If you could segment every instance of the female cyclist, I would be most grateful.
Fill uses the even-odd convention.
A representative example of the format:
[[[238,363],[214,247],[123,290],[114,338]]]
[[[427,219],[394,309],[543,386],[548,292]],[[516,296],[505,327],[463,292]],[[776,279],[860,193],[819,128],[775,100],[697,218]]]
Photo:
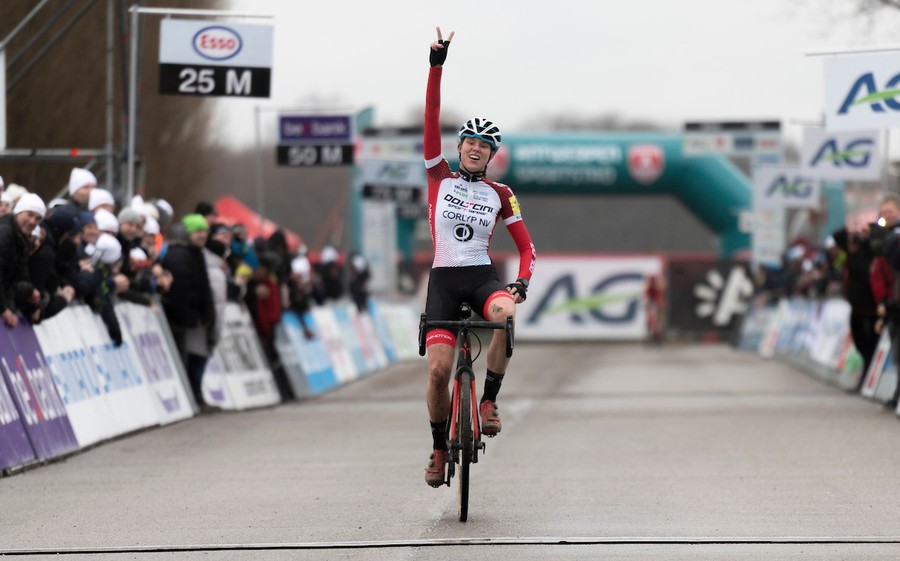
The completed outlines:
[[[460,162],[458,173],[451,171],[448,161],[441,155],[440,106],[440,84],[443,67],[453,33],[444,41],[437,27],[438,40],[431,45],[424,128],[424,155],[428,179],[428,213],[435,254],[427,291],[426,314],[429,320],[457,320],[460,303],[466,301],[489,322],[505,322],[507,316],[515,316],[515,305],[525,300],[528,284],[534,270],[535,250],[522,218],[517,200],[508,186],[489,180],[485,176],[488,164],[499,148],[501,140],[500,128],[487,119],[473,118],[462,125],[459,131],[458,151]],[[430,486],[439,487],[444,483],[447,458],[447,427],[451,404],[448,385],[452,372],[456,339],[452,331],[432,328],[427,334],[426,341],[429,370],[426,395],[434,448],[424,477]],[[480,408],[483,435],[493,436],[500,432],[501,424],[496,404],[498,392],[509,362],[505,354],[505,332],[495,331],[487,352],[487,373]],[[497,222],[503,220],[519,251],[520,263],[516,282],[503,286],[488,253],[490,241]]]

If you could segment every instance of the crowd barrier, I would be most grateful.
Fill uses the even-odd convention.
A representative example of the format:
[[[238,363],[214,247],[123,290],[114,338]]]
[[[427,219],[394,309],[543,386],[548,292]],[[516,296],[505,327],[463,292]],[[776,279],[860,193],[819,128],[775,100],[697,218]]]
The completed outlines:
[[[759,300],[753,302],[744,317],[737,340],[738,347],[758,354],[763,357],[785,361],[806,371],[827,382],[847,390],[855,390],[862,380],[860,395],[883,402],[892,397],[897,381],[897,368],[893,359],[889,336],[886,329],[882,334],[873,359],[867,372],[863,372],[863,359],[852,343],[849,324],[851,310],[848,303],[841,299],[812,300],[803,298],[781,299],[775,304]]]
[[[123,331],[123,345],[115,347],[101,319],[85,305],[70,306],[53,318],[34,326],[22,320],[16,328],[0,327],[0,471],[4,473],[63,456],[119,436],[150,427],[164,425],[193,417],[198,410],[165,316],[152,308],[121,302],[115,308]],[[411,303],[372,301],[366,313],[360,313],[347,301],[316,308],[303,318],[314,336],[307,338],[295,313],[286,312],[276,332],[276,348],[296,396],[313,396],[402,360],[417,358],[418,309]],[[282,399],[249,314],[244,307],[229,302],[225,312],[222,337],[207,365],[202,388],[205,401],[221,409],[235,410],[274,405]]]

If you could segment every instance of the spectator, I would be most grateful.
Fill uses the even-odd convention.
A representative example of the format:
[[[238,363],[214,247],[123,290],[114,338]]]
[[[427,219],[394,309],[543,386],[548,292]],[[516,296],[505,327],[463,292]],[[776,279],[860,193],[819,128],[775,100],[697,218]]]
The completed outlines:
[[[214,225],[209,230],[213,233],[207,240],[203,252],[212,297],[215,310],[215,320],[211,330],[207,332],[208,351],[210,355],[221,338],[223,329],[225,310],[228,299],[229,285],[229,271],[225,259],[228,246],[226,242],[230,243],[230,231],[225,225]],[[227,233],[227,240],[223,239],[223,231]]]
[[[332,246],[325,246],[321,252],[319,261],[316,267],[316,271],[319,278],[319,283],[317,301],[321,304],[328,300],[336,300],[341,298],[344,293],[342,266],[340,260],[340,255],[337,249]]]
[[[33,233],[34,240],[29,259],[29,272],[33,285],[41,293],[41,319],[46,319],[55,315],[64,309],[74,298],[75,290],[65,275],[66,270],[60,266],[59,237],[66,238],[76,226],[74,210],[67,204],[50,210],[42,226],[36,227]]]
[[[27,189],[20,185],[14,183],[9,185],[4,189],[4,193],[8,195],[11,208],[14,208],[18,201],[24,194],[28,193]]]
[[[314,339],[314,334],[307,324],[306,314],[311,311],[313,296],[313,288],[312,267],[306,255],[302,252],[291,261],[291,272],[289,288],[289,309],[294,312],[298,318],[304,334],[307,339]]]
[[[97,229],[102,233],[107,233],[114,236],[114,237],[118,235],[120,227],[119,221],[114,214],[104,209],[98,209],[94,214]]]
[[[0,196],[0,216],[6,215],[12,213],[12,198],[10,194],[4,191]]]
[[[204,405],[202,393],[202,378],[211,350],[209,344],[216,321],[213,296],[202,249],[207,240],[209,227],[202,215],[192,214],[184,217],[179,225],[173,225],[167,250],[160,264],[172,274],[171,286],[163,298],[163,306],[175,339],[176,345],[181,353],[195,398],[200,406]]]
[[[281,366],[274,342],[274,336],[275,328],[280,321],[282,310],[282,301],[279,284],[274,271],[279,259],[273,254],[262,254],[259,260],[259,265],[253,272],[253,276],[247,290],[246,299],[249,311],[252,317],[281,395],[283,399],[288,400],[294,397],[284,371]]]
[[[850,328],[853,342],[863,359],[863,372],[855,389],[860,390],[864,382],[878,343],[879,335],[875,328],[878,319],[876,303],[870,280],[874,256],[869,238],[869,229],[867,227],[858,232],[850,233],[847,228],[842,228],[834,232],[832,236],[836,247],[845,253],[842,277],[843,295],[851,307]]]
[[[95,212],[100,209],[103,209],[111,213],[115,213],[116,205],[112,193],[104,189],[96,188],[90,191],[88,206],[88,211]]]
[[[205,201],[201,201],[196,206],[194,212],[196,214],[202,215],[210,226],[218,223],[219,221],[217,212],[212,204]]]
[[[361,254],[355,253],[351,256],[350,263],[350,275],[349,288],[351,297],[360,313],[368,312],[368,300],[369,296],[368,285],[371,276],[367,259]]]
[[[80,283],[87,288],[84,299],[94,312],[99,314],[107,329],[111,339],[116,346],[120,346],[123,342],[121,328],[114,310],[115,296],[128,290],[129,284],[127,277],[121,274],[122,247],[114,236],[104,233],[98,237],[91,260],[92,267],[84,270],[80,273],[84,280]]]
[[[900,225],[900,197],[888,193],[879,205],[880,220],[869,227],[869,236],[874,256],[870,278],[878,316],[875,330],[880,333],[884,326],[888,327],[892,343],[891,347],[895,361],[900,365],[900,313],[897,301],[898,294],[894,288],[895,268],[900,269],[900,260],[896,259],[898,240],[896,235],[888,235]],[[887,409],[896,409],[900,395],[900,383],[898,383],[892,397],[884,404]]]
[[[31,282],[28,264],[32,233],[46,213],[45,204],[37,194],[28,193],[21,196],[16,205],[13,213],[0,217],[0,312],[6,325],[11,328],[18,324],[17,310],[35,322],[39,320],[40,308],[40,293]]]
[[[97,186],[97,180],[93,173],[86,169],[77,167],[72,169],[68,185],[68,192],[69,198],[80,210],[88,209],[91,191]]]

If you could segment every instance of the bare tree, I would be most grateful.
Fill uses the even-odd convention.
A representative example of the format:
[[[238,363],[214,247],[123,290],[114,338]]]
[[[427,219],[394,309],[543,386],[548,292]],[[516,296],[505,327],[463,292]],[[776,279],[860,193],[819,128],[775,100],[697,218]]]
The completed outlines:
[[[106,127],[106,1],[88,0],[73,3],[66,0],[50,0],[7,48],[7,142],[10,148],[104,148]],[[177,206],[185,207],[209,176],[216,147],[209,141],[208,126],[212,113],[212,100],[158,95],[158,62],[159,16],[141,16],[141,70],[138,149],[144,169],[146,195],[167,197]],[[92,165],[81,160],[65,163],[53,163],[30,161],[0,161],[0,173],[6,181],[19,183],[45,197],[53,196],[67,183],[69,172],[74,165]],[[127,54],[127,3],[122,0],[116,0],[115,97],[116,133],[114,141],[119,161],[125,156],[124,122],[126,117],[125,61]],[[33,0],[4,0],[0,5],[0,38],[5,37],[34,6]],[[168,7],[223,8],[225,1],[166,0],[143,3]]]

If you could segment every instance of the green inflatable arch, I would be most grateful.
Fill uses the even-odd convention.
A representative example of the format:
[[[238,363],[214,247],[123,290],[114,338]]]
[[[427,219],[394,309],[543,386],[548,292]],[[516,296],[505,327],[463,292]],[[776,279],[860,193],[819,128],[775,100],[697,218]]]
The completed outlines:
[[[749,249],[750,235],[739,231],[739,212],[752,209],[752,187],[742,173],[723,155],[682,156],[682,135],[658,133],[566,133],[534,135],[504,135],[503,146],[491,164],[491,175],[500,181],[512,185],[517,192],[605,194],[626,195],[670,195],[677,198],[719,237],[721,257],[728,257],[737,251]]]

